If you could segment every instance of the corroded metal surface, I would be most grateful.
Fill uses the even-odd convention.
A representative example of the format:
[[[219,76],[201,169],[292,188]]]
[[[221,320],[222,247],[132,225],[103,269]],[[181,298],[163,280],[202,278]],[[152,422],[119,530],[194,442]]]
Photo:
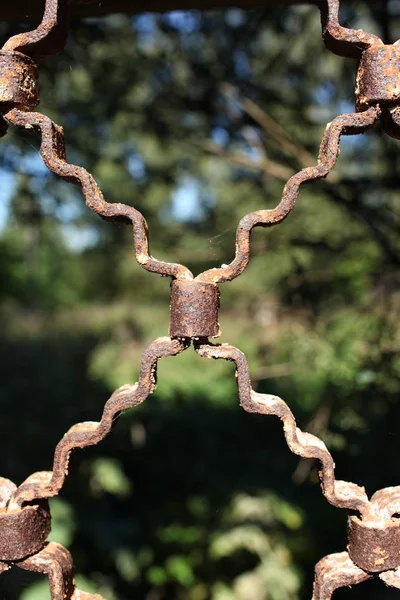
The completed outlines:
[[[51,529],[51,519],[48,506],[26,506],[19,510],[2,512],[0,514],[0,560],[4,561],[11,560],[17,560],[25,558],[30,555],[36,553],[43,548]]]
[[[12,510],[9,505],[12,495],[17,489],[14,483],[6,479],[0,478],[0,561],[15,560],[23,559],[42,550],[45,545],[46,541],[51,529],[51,518],[47,502],[41,502],[40,505],[26,506],[22,509]]]
[[[43,574],[47,576],[49,580],[49,584],[52,600],[104,600],[100,595],[87,593],[77,589],[75,585],[72,557],[66,549],[57,543],[48,543],[42,551],[16,564],[22,569]]]
[[[45,5],[45,9],[42,20],[38,27],[34,30],[19,34],[10,38],[4,45],[3,50],[10,51],[18,51],[26,55],[36,59],[47,55],[56,54],[63,51],[66,42],[68,31],[67,13],[69,0],[46,0]]]
[[[391,45],[381,45],[377,44],[369,48],[363,52],[359,63],[356,86],[357,109],[360,111],[367,109],[370,105],[391,106],[400,102],[400,46],[395,44]]]
[[[316,566],[315,575],[314,590],[312,600],[327,600],[331,598],[335,590],[344,587],[350,587],[368,580],[373,576],[354,565],[347,552],[343,552],[330,555],[323,558]]]
[[[280,203],[273,210],[258,210],[250,213],[241,219],[236,234],[236,252],[235,259],[228,265],[207,271],[199,275],[197,279],[204,282],[222,283],[237,278],[246,268],[250,259],[250,237],[252,229],[258,226],[265,227],[271,227],[283,221],[293,209],[299,194],[299,189],[301,185],[326,177],[335,166],[340,150],[340,139],[342,135],[354,135],[364,132],[375,124],[381,114],[379,105],[359,114],[345,114],[335,118],[327,127],[321,145],[318,163],[314,166],[303,169],[289,180],[284,189]]]
[[[382,45],[383,43],[378,37],[361,29],[357,30],[346,28],[340,25],[339,18],[340,0],[324,0],[320,1],[321,11],[323,38],[329,50],[341,56],[353,58],[360,58],[364,50],[369,48],[374,45]]]
[[[249,413],[278,416],[281,421],[288,446],[295,455],[318,461],[322,493],[333,506],[349,511],[347,551],[325,557],[316,566],[313,600],[329,600],[336,589],[356,584],[377,575],[388,585],[400,589],[400,486],[381,490],[369,499],[364,489],[353,483],[336,479],[334,459],[321,439],[299,429],[288,405],[276,396],[258,393],[252,389],[247,359],[240,350],[228,344],[212,345],[207,338],[218,337],[219,284],[239,277],[250,261],[250,236],[254,227],[271,227],[283,221],[294,208],[302,185],[327,176],[335,166],[340,150],[340,136],[362,134],[380,120],[384,130],[393,137],[400,137],[400,61],[398,44],[387,46],[377,37],[363,31],[346,29],[339,24],[339,0],[324,0],[321,7],[323,36],[328,48],[339,55],[359,59],[356,90],[356,112],[338,116],[326,126],[317,163],[302,170],[288,180],[278,205],[272,210],[259,209],[243,217],[237,227],[235,256],[230,264],[208,270],[196,276],[184,265],[159,261],[150,254],[147,224],[143,215],[132,206],[107,202],[91,174],[81,167],[67,162],[62,128],[42,114],[32,111],[39,102],[37,68],[32,58],[61,51],[65,39],[67,2],[63,0],[47,0],[43,21],[35,30],[12,37],[0,52],[0,136],[5,134],[8,124],[37,131],[41,139],[41,155],[48,169],[65,180],[80,186],[87,206],[105,220],[125,222],[132,227],[136,261],[147,271],[172,278],[170,336],[154,340],[143,353],[138,382],[118,389],[106,403],[100,421],[80,423],[70,429],[56,447],[52,471],[34,473],[18,487],[8,480],[0,479],[0,574],[15,565],[23,569],[42,573],[48,576],[52,600],[101,600],[99,596],[77,590],[74,583],[72,558],[63,546],[45,542],[51,527],[47,499],[59,493],[66,479],[71,452],[99,443],[110,433],[114,422],[121,412],[144,402],[155,389],[157,364],[161,358],[180,354],[193,342],[194,350],[203,358],[232,361],[235,365],[240,404]]]
[[[63,485],[68,472],[68,466],[71,453],[74,450],[91,446],[97,444],[107,436],[119,414],[123,411],[137,406],[144,402],[153,392],[156,386],[156,371],[158,362],[162,357],[174,356],[184,351],[190,343],[184,340],[172,340],[166,337],[155,340],[143,354],[141,363],[139,379],[135,385],[126,385],[118,389],[105,404],[101,420],[97,422],[87,422],[74,425],[64,436],[57,446],[54,454],[53,471],[36,473],[31,476],[14,491],[9,502],[10,507],[16,510],[21,509],[25,503],[38,499],[48,498],[57,495]]]
[[[0,50],[0,138],[6,134],[8,129],[8,123],[4,120],[3,115],[11,109],[17,107],[34,109],[39,103],[39,93],[38,70],[35,62],[29,57],[21,53]]]
[[[170,337],[192,338],[199,337],[219,337],[220,331],[218,320],[219,298],[219,288],[214,284],[204,283],[196,281],[182,281],[174,280],[171,285],[171,300]]]
[[[348,536],[349,540],[348,551],[353,563],[365,571],[372,573],[396,569],[399,567],[400,548],[400,520],[396,519],[390,520],[386,519],[382,519],[375,521],[362,521],[358,516],[350,516],[348,523]]]
[[[149,250],[149,244],[148,229],[146,221],[142,214],[133,207],[118,203],[110,203],[105,200],[102,193],[94,179],[84,168],[66,163],[64,139],[62,128],[54,123],[47,117],[39,113],[32,113],[14,109],[7,113],[5,117],[8,122],[21,127],[37,130],[41,136],[41,154],[44,162],[49,170],[66,180],[77,184],[81,186],[87,206],[105,220],[127,223],[132,225],[135,248],[136,261],[146,270],[165,276],[182,279],[194,279],[188,268],[181,265],[159,261],[152,257]]]
[[[2,50],[0,52],[0,111],[3,113],[14,107],[28,107],[32,109],[36,107],[39,103],[38,70],[36,64],[30,57],[18,52],[10,52]]]
[[[329,600],[336,589],[362,582],[377,574],[389,585],[397,588],[400,583],[400,520],[395,517],[400,511],[400,486],[381,490],[369,499],[364,488],[350,482],[336,480],[334,461],[323,441],[313,435],[300,430],[289,407],[281,398],[266,394],[259,394],[252,389],[248,365],[245,355],[238,349],[228,344],[212,345],[206,340],[194,341],[195,350],[200,356],[211,359],[232,361],[236,366],[236,374],[240,403],[244,410],[251,413],[277,416],[283,423],[284,434],[291,452],[303,458],[316,459],[320,464],[319,474],[322,492],[328,501],[334,506],[358,513],[349,515],[348,526],[349,542],[348,551],[326,557],[317,565],[313,600]]]
[[[243,409],[251,413],[277,416],[283,421],[285,438],[291,451],[300,457],[317,459],[320,464],[320,473],[321,485],[323,493],[330,503],[335,506],[364,513],[367,509],[369,501],[364,489],[350,482],[336,481],[334,472],[335,466],[331,455],[322,440],[311,434],[300,431],[297,427],[295,419],[288,405],[280,398],[264,394],[259,394],[252,390],[248,365],[245,355],[238,349],[228,344],[216,345],[201,340],[194,343],[196,352],[203,357],[211,359],[221,359],[233,362],[236,366],[236,373],[240,403]]]

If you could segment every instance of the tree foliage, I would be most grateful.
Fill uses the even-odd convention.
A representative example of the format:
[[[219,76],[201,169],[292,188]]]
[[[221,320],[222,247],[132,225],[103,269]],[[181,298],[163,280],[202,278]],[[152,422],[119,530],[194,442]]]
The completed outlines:
[[[286,179],[303,167],[315,164],[324,125],[340,113],[353,111],[355,62],[331,55],[322,44],[318,10],[310,7],[175,13],[164,15],[116,16],[73,22],[66,53],[41,62],[42,111],[64,127],[69,161],[84,166],[94,174],[108,200],[130,204],[142,211],[149,224],[152,254],[163,259],[184,262],[196,273],[232,260],[237,221],[250,210],[277,205]],[[313,564],[325,554],[345,549],[345,515],[327,505],[319,492],[314,465],[297,460],[287,449],[278,420],[246,415],[238,407],[234,368],[222,362],[206,362],[190,351],[160,363],[158,391],[143,406],[122,415],[112,435],[99,447],[76,454],[65,490],[52,504],[53,538],[71,548],[83,589],[100,591],[107,599],[186,600],[294,600],[310,597]],[[304,187],[292,215],[280,226],[252,234],[252,262],[242,277],[223,286],[220,318],[224,341],[237,345],[247,354],[255,389],[283,396],[298,417],[300,426],[321,436],[335,455],[339,476],[366,486],[368,492],[398,483],[397,448],[400,376],[398,311],[400,306],[398,145],[377,127],[365,136],[344,138],[338,166],[326,181]],[[54,445],[74,422],[97,419],[108,396],[119,384],[136,381],[141,353],[152,339],[168,332],[169,282],[141,270],[135,262],[130,228],[104,223],[86,208],[79,190],[46,172],[38,155],[39,140],[25,131],[10,131],[0,146],[0,197],[7,212],[0,240],[0,309],[3,374],[0,401],[1,475],[20,483],[32,471],[50,469]],[[397,39],[396,1],[378,11],[359,3],[343,10],[342,21]],[[46,583],[12,573],[0,579],[4,597],[30,600],[46,598]],[[366,596],[372,585],[351,591],[354,598]],[[379,588],[381,599],[392,593]],[[6,39],[10,24],[0,30]]]

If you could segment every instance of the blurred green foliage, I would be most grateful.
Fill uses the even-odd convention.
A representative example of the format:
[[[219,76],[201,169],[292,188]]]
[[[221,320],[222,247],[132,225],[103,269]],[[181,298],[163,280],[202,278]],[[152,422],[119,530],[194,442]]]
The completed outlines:
[[[65,128],[69,161],[86,166],[98,180],[108,200],[135,205],[148,219],[153,254],[163,259],[183,262],[197,273],[232,260],[236,222],[250,210],[277,205],[287,176],[314,161],[325,125],[339,113],[352,111],[355,63],[332,55],[322,45],[318,10],[310,7],[259,9],[124,16],[73,22],[66,53],[41,62],[42,110]],[[298,460],[286,449],[279,420],[247,415],[239,409],[233,365],[203,360],[190,351],[160,363],[158,391],[144,405],[120,417],[112,435],[102,445],[76,454],[62,495],[52,501],[53,537],[72,551],[81,589],[100,591],[107,599],[186,600],[298,600],[310,597],[314,563],[324,555],[345,549],[345,515],[329,506],[320,494],[314,465]],[[296,413],[300,426],[320,435],[335,454],[339,477],[366,485],[368,492],[399,482],[398,450],[400,369],[398,312],[400,307],[398,145],[376,128],[366,136],[344,139],[338,167],[327,180],[303,188],[295,210],[281,226],[252,234],[252,262],[242,278],[220,287],[222,340],[239,346],[248,355],[255,390],[283,396]],[[74,422],[98,419],[106,399],[117,386],[136,381],[141,354],[150,340],[168,333],[169,282],[145,272],[135,263],[130,228],[104,223],[86,209],[79,189],[58,180],[44,169],[38,154],[39,139],[25,131],[10,131],[0,144],[0,197],[4,216],[0,244],[0,305],[2,373],[0,392],[0,431],[1,475],[19,483],[33,471],[50,469],[54,445]],[[342,22],[398,39],[398,1],[367,8],[362,2],[343,7]],[[15,569],[0,579],[0,598],[27,600],[48,599],[47,582]],[[376,597],[374,584],[336,593],[338,599]],[[376,593],[385,600],[394,594],[381,586]],[[5,23],[0,30],[5,40],[13,26]]]

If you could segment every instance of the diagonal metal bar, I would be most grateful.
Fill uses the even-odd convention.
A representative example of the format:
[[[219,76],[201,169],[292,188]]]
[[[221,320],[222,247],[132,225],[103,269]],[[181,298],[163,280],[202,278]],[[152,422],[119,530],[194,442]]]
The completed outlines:
[[[32,111],[39,103],[37,67],[32,59],[60,51],[65,41],[67,0],[47,0],[42,23],[32,31],[12,37],[0,52],[0,135],[6,135],[7,123],[37,131],[41,138],[41,154],[48,169],[65,180],[81,186],[87,206],[104,219],[132,224],[136,260],[145,270],[172,278],[170,337],[157,339],[143,352],[138,383],[132,386],[123,386],[106,402],[100,422],[79,423],[70,429],[56,447],[52,471],[35,473],[18,487],[8,480],[0,479],[0,574],[14,565],[48,575],[52,600],[101,600],[100,596],[78,591],[74,585],[72,560],[68,550],[56,544],[46,543],[51,519],[47,499],[59,493],[67,476],[71,451],[97,444],[107,436],[120,412],[143,403],[155,389],[157,364],[162,357],[175,356],[186,350],[193,340],[195,352],[206,358],[235,362],[240,404],[247,412],[277,416],[282,422],[288,448],[298,456],[317,460],[320,465],[319,475],[323,494],[332,505],[348,511],[348,551],[326,557],[317,564],[313,600],[329,600],[336,589],[362,582],[376,575],[391,587],[400,588],[400,487],[387,488],[378,492],[369,500],[363,488],[351,482],[336,480],[334,460],[321,439],[299,429],[288,404],[276,396],[258,393],[252,389],[247,359],[240,350],[228,344],[213,345],[207,339],[218,335],[219,284],[237,278],[248,265],[250,258],[250,235],[254,226],[270,227],[283,221],[293,209],[302,185],[327,176],[333,169],[339,156],[341,136],[361,134],[380,120],[384,131],[393,138],[400,138],[400,44],[384,45],[378,37],[363,31],[344,28],[339,23],[339,0],[320,0],[324,41],[330,50],[343,56],[359,59],[356,89],[356,112],[337,116],[327,127],[322,140],[318,162],[291,177],[284,188],[281,200],[275,209],[253,211],[241,220],[237,229],[235,258],[230,265],[206,271],[196,277],[183,265],[158,261],[150,255],[147,223],[142,214],[131,206],[106,201],[92,175],[83,168],[66,162],[63,130],[44,115]]]
[[[137,261],[144,269],[162,275],[180,279],[192,279],[193,275],[187,268],[182,265],[159,261],[150,255],[147,223],[142,214],[133,207],[119,203],[112,203],[106,202],[100,189],[92,176],[84,168],[67,163],[66,159],[64,137],[62,128],[40,113],[26,112],[18,109],[14,109],[4,115],[5,120],[14,125],[25,128],[39,130],[41,137],[41,154],[44,162],[50,171],[66,180],[77,184],[81,186],[87,206],[104,219],[110,221],[117,221],[132,224],[135,247],[135,253]]]
[[[105,405],[102,417],[100,422],[87,422],[74,425],[65,435],[56,447],[52,472],[42,472],[33,474],[13,493],[9,502],[9,510],[18,510],[22,505],[35,500],[47,498],[57,495],[62,487],[68,472],[68,466],[71,452],[76,449],[80,449],[95,445],[104,439],[110,432],[116,419],[122,411],[141,405],[154,392],[157,382],[157,362],[163,357],[174,356],[186,350],[189,344],[187,340],[173,340],[169,338],[159,338],[152,343],[142,355],[139,380],[136,384],[123,386],[114,393]]]
[[[379,107],[372,107],[368,110],[359,114],[354,113],[346,114],[336,117],[332,123],[327,126],[321,145],[319,158],[316,166],[303,169],[291,177],[285,187],[280,203],[273,210],[259,210],[248,214],[240,221],[236,235],[236,257],[228,266],[207,271],[197,277],[198,281],[220,283],[235,279],[244,271],[250,261],[250,237],[253,227],[270,227],[283,221],[292,210],[298,197],[300,186],[307,183],[326,177],[335,166],[340,150],[340,136],[345,135],[353,135],[363,133],[377,122],[381,114]]]
[[[336,481],[334,472],[335,466],[332,457],[322,440],[311,434],[303,432],[297,428],[295,419],[288,405],[281,398],[255,392],[251,386],[248,363],[244,354],[237,348],[228,344],[217,345],[211,344],[206,340],[194,341],[196,352],[202,357],[217,360],[221,359],[234,362],[237,369],[236,373],[240,404],[247,412],[251,413],[277,416],[282,420],[285,438],[290,449],[293,453],[303,458],[317,459],[321,465],[320,476],[322,491],[327,500],[336,507],[354,511],[365,512],[369,504],[368,498],[364,489],[350,482]]]
[[[3,47],[3,51],[17,51],[34,58],[62,52],[66,42],[68,33],[67,12],[69,0],[47,0],[42,20],[38,27],[32,31],[24,32],[10,38]]]

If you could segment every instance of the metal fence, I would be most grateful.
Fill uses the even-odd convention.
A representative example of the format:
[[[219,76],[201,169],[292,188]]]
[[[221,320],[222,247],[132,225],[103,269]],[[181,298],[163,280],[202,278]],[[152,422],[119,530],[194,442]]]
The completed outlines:
[[[55,449],[52,471],[35,473],[18,487],[8,480],[0,478],[0,574],[15,565],[25,570],[38,572],[48,576],[52,600],[102,599],[99,595],[86,593],[76,589],[73,576],[73,562],[69,552],[59,544],[45,542],[52,526],[48,500],[59,493],[68,474],[69,458],[73,450],[97,444],[109,434],[118,415],[123,411],[143,403],[155,389],[157,364],[162,357],[179,355],[191,346],[203,358],[233,361],[237,369],[237,381],[241,406],[248,412],[276,416],[282,420],[285,438],[291,451],[299,457],[319,460],[322,493],[331,504],[348,512],[348,551],[324,557],[316,566],[313,600],[329,600],[336,589],[362,582],[377,575],[388,585],[400,589],[400,487],[385,488],[368,498],[364,489],[352,483],[335,479],[333,458],[320,438],[298,429],[292,411],[281,398],[252,391],[247,358],[240,350],[228,344],[214,345],[208,339],[220,336],[218,320],[219,284],[238,278],[248,266],[251,251],[250,236],[254,227],[271,227],[283,221],[293,209],[302,185],[327,176],[334,167],[340,151],[340,136],[361,134],[380,121],[385,132],[392,137],[400,138],[400,44],[386,45],[375,35],[342,27],[338,22],[339,0],[328,0],[321,7],[323,38],[329,50],[342,56],[357,59],[356,112],[338,116],[326,127],[317,164],[301,170],[286,183],[280,203],[272,210],[258,210],[244,216],[237,227],[235,259],[229,264],[203,272],[195,277],[185,265],[160,262],[150,255],[147,226],[144,216],[131,206],[106,201],[92,176],[84,168],[66,162],[63,129],[41,113],[33,112],[39,102],[37,58],[62,51],[67,35],[67,0],[47,0],[42,22],[35,30],[11,37],[0,52],[0,135],[4,136],[9,125],[33,130],[40,136],[42,158],[48,169],[64,179],[81,187],[88,207],[106,220],[125,222],[132,225],[136,260],[147,271],[171,278],[171,312],[169,336],[156,339],[142,354],[139,380],[136,385],[119,388],[106,403],[100,422],[78,423],[66,433]]]

